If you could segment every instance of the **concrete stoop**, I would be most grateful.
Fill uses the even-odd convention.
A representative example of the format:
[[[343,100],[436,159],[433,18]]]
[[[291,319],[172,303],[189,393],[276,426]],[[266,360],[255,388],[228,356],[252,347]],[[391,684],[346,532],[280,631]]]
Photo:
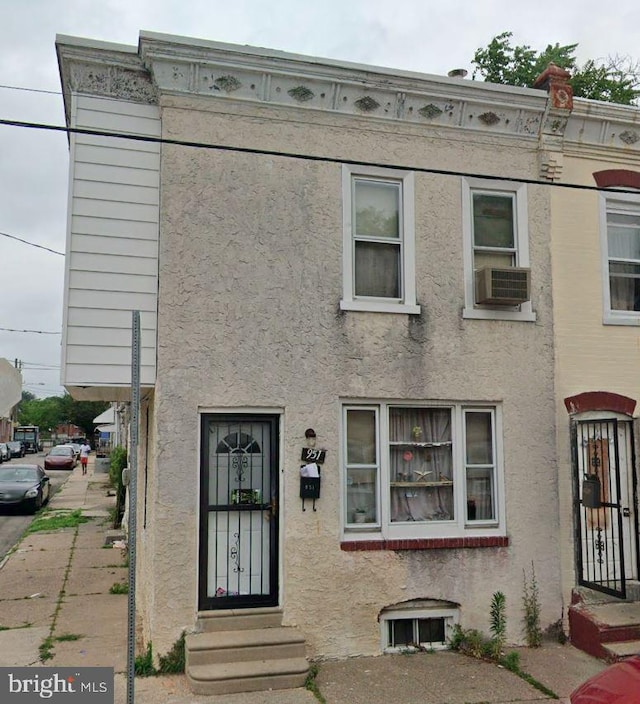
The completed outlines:
[[[198,632],[186,637],[186,676],[193,693],[207,695],[303,687],[310,666],[305,657],[305,639],[295,627],[282,627],[282,611],[277,609],[249,609],[214,612],[202,612],[198,614]]]
[[[608,662],[614,662],[640,652],[640,601],[625,601],[595,597],[584,592],[576,590],[569,611],[570,641],[577,648],[595,657]]]

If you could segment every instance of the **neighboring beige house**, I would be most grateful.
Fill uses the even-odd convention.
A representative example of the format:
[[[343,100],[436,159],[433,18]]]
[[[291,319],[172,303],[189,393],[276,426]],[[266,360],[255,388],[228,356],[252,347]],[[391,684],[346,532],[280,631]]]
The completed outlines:
[[[572,582],[567,533],[568,467],[559,478],[556,440],[567,450],[568,417],[557,431],[550,242],[557,192],[549,186],[559,160],[557,126],[567,109],[552,91],[505,87],[144,32],[137,48],[59,36],[57,46],[70,135],[71,167],[62,382],[74,398],[129,400],[132,310],[142,311],[142,411],[140,421],[137,608],[141,637],[162,655],[187,630],[188,675],[195,692],[291,685],[304,679],[306,659],[390,652],[416,643],[443,648],[454,623],[488,632],[491,597],[498,589],[506,595],[509,642],[523,642],[522,582],[537,579],[543,629],[565,617],[562,579]],[[262,671],[239,649],[236,681],[219,682],[220,640],[237,646],[288,643]]]
[[[640,385],[640,109],[578,99],[566,115],[549,150],[557,184],[572,184],[571,188],[551,188],[551,236],[553,280],[557,435],[563,594],[565,604],[575,603],[569,610],[571,639],[576,645],[601,658],[638,651],[640,644],[640,608],[633,602],[640,602],[638,511],[638,430],[636,424]],[[608,596],[610,602],[622,604],[619,617],[589,605]],[[594,479],[599,483],[601,506],[590,508],[583,492],[593,488]],[[616,634],[602,628],[608,618],[619,627]],[[597,594],[574,589],[580,583]]]

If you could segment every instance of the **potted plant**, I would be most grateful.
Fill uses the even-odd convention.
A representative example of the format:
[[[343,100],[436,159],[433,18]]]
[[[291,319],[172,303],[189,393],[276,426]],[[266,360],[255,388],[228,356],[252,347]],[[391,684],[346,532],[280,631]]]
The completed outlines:
[[[354,512],[354,519],[355,523],[363,523],[367,522],[366,509],[362,508],[356,508]]]

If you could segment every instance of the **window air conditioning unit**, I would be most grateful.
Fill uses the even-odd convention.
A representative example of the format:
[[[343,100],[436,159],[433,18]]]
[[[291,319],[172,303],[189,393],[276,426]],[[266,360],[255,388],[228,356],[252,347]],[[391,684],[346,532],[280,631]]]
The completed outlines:
[[[488,267],[476,271],[476,303],[481,304],[514,306],[530,300],[530,268],[512,267],[500,268]]]

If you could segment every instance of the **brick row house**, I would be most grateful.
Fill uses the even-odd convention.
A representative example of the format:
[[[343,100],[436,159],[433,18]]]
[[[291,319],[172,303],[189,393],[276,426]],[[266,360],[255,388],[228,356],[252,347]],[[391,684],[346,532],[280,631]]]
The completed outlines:
[[[62,382],[75,399],[130,400],[131,310],[140,310],[142,399],[138,464],[138,548],[137,608],[140,638],[162,655],[187,631],[187,675],[196,693],[290,686],[303,682],[308,659],[399,651],[409,646],[444,647],[454,625],[488,631],[491,597],[498,590],[506,594],[508,641],[521,643],[523,580],[538,582],[542,627],[569,623],[569,608],[581,584],[610,592],[624,583],[619,572],[596,573],[587,540],[621,544],[612,522],[625,511],[625,578],[630,585],[638,577],[633,414],[639,391],[634,379],[640,306],[634,297],[640,220],[632,193],[609,197],[598,189],[623,168],[627,187],[637,158],[636,109],[571,99],[563,73],[550,68],[535,89],[515,88],[143,32],[135,48],[60,35],[57,49],[70,137],[70,182]],[[608,469],[599,478],[601,503],[615,504],[609,480],[624,474],[625,507],[584,508],[582,496],[587,454],[596,446]],[[275,653],[267,663],[250,662],[253,645]],[[238,668],[233,677],[222,673],[225,658]]]

